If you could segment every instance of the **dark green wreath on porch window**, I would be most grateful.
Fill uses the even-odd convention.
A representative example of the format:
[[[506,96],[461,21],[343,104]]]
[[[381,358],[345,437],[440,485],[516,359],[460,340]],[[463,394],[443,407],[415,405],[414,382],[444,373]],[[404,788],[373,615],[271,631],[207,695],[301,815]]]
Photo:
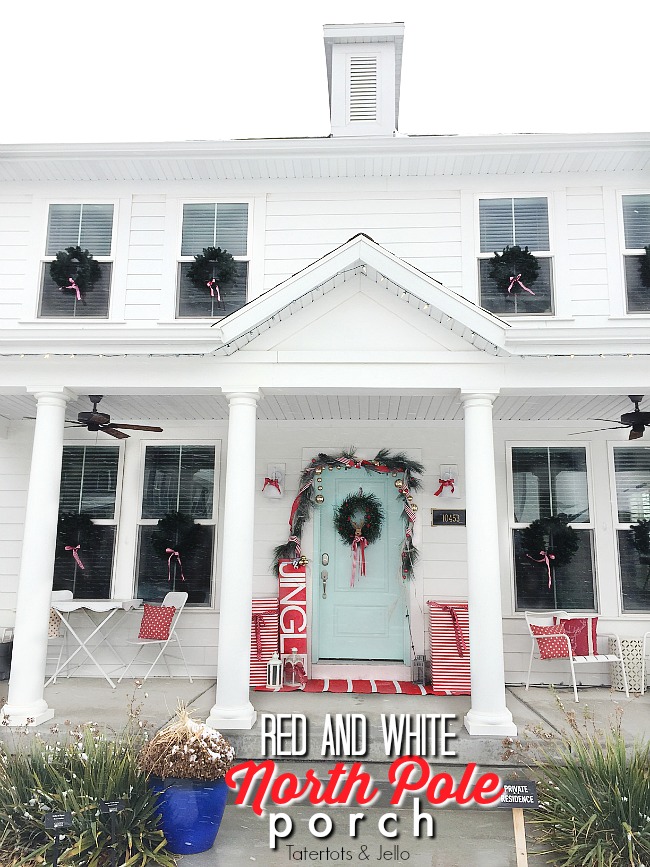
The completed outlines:
[[[160,519],[151,537],[151,544],[156,554],[163,559],[169,559],[168,547],[182,556],[189,553],[199,542],[201,533],[201,526],[196,524],[191,516],[182,512],[170,512]]]
[[[635,525],[631,525],[630,529],[632,532],[632,542],[633,546],[639,555],[639,561],[644,565],[650,566],[650,520],[641,520]]]
[[[70,563],[74,568],[75,562],[81,561],[84,565],[84,569],[88,564],[88,560],[83,558],[91,553],[94,547],[99,541],[100,531],[98,527],[87,514],[71,512],[59,513],[58,519],[56,547],[57,556],[66,556],[70,558]]]
[[[341,538],[347,545],[351,545],[355,537],[357,528],[361,527],[361,535],[367,540],[368,544],[374,543],[380,536],[384,518],[384,514],[380,500],[373,494],[364,494],[361,488],[358,493],[348,495],[334,512],[334,525]]]
[[[507,295],[520,294],[526,292],[526,294],[536,294],[530,289],[537,279],[540,267],[537,258],[530,253],[527,246],[522,249],[519,245],[505,246],[501,254],[495,251],[494,256],[490,261],[489,276],[496,284],[500,291]]]
[[[94,284],[101,278],[101,267],[88,250],[83,250],[78,246],[71,246],[62,251],[57,252],[56,257],[50,264],[50,276],[61,291],[77,295],[78,299],[83,300],[83,295],[93,288]]]
[[[539,561],[541,555],[545,554],[552,559],[552,566],[556,567],[568,564],[579,549],[579,539],[578,534],[569,524],[569,516],[561,513],[553,517],[537,519],[521,531],[521,541],[525,555],[532,560]]]
[[[640,257],[639,270],[640,281],[645,288],[650,288],[650,245],[644,247],[644,254]]]
[[[236,276],[236,264],[231,254],[219,247],[212,247],[203,248],[202,254],[195,255],[195,260],[188,270],[187,277],[196,288],[210,289],[210,282],[214,280],[218,286],[232,283]]]

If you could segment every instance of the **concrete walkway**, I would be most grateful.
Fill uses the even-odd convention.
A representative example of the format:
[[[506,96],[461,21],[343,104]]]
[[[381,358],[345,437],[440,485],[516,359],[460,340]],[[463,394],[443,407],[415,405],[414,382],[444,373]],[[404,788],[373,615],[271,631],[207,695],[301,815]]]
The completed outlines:
[[[420,808],[435,815],[436,838],[413,838],[412,798],[406,798],[404,809],[395,810],[399,818],[400,838],[386,839],[379,834],[376,822],[384,812],[393,811],[383,793],[378,805],[371,808],[340,807],[328,808],[336,826],[328,840],[313,838],[308,829],[309,818],[322,808],[309,806],[292,806],[288,811],[294,826],[293,835],[269,849],[269,815],[258,818],[249,807],[228,807],[215,847],[205,854],[182,857],[182,867],[237,867],[256,862],[268,867],[303,863],[338,864],[383,863],[422,867],[516,867],[511,812],[497,809],[433,809],[424,801]],[[238,759],[261,758],[261,714],[304,714],[308,723],[308,750],[304,756],[277,758],[280,771],[290,771],[303,778],[307,767],[314,768],[322,780],[338,758],[321,755],[325,714],[362,714],[367,721],[367,755],[359,759],[384,793],[391,758],[384,749],[381,714],[452,714],[450,729],[458,736],[449,743],[455,756],[424,755],[437,772],[447,770],[458,779],[467,762],[477,762],[481,772],[494,769],[504,780],[513,775],[530,755],[500,738],[470,738],[462,727],[463,716],[469,708],[469,697],[280,693],[254,692],[250,697],[260,716],[251,732],[224,732],[235,747]],[[140,686],[133,681],[121,683],[114,691],[101,679],[73,678],[50,685],[45,692],[48,703],[57,710],[54,722],[22,734],[6,728],[0,729],[0,739],[11,741],[38,733],[47,738],[57,738],[56,730],[91,720],[116,732],[123,730],[130,714],[154,731],[171,719],[179,699],[186,703],[200,720],[206,718],[214,701],[215,681],[155,678]],[[507,692],[507,701],[524,743],[539,744],[539,728],[555,734],[567,729],[567,720],[556,698],[580,721],[587,715],[602,729],[622,711],[622,729],[629,743],[650,735],[650,695],[626,697],[603,687],[580,689],[580,702],[575,705],[570,688],[553,693],[546,687],[511,688]],[[357,840],[348,836],[349,813],[364,812]],[[542,856],[530,855],[529,864],[534,867],[547,863]]]

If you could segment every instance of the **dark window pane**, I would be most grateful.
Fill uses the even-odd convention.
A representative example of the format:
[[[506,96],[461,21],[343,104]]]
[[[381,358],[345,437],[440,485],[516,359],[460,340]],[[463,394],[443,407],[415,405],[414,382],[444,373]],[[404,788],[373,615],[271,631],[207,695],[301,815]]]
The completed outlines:
[[[162,556],[152,543],[152,536],[156,530],[156,526],[141,526],[139,534],[139,551],[136,590],[136,597],[152,602],[161,602],[167,592],[174,591],[188,591],[188,604],[209,606],[211,602],[211,584],[214,538],[214,526],[200,526],[197,532],[197,538],[191,549],[186,551],[179,550],[185,581],[182,580],[181,573],[175,558],[171,562],[171,581],[168,577],[168,557]]]
[[[187,447],[182,447],[179,504],[178,510],[190,515],[194,518],[211,519],[213,512],[213,497],[215,458],[215,447]]]
[[[81,204],[51,204],[49,210],[48,229],[46,247],[46,255],[53,256],[58,252],[70,246],[77,246],[79,242],[79,236]]]
[[[527,286],[535,295],[524,291],[508,293],[501,290],[494,280],[489,279],[490,259],[479,259],[479,275],[481,306],[497,315],[504,316],[521,314],[528,315],[553,314],[552,259],[549,257],[537,257],[540,267],[538,276],[533,286]]]
[[[640,272],[640,265],[643,258],[639,256],[624,256],[625,275],[627,302],[627,312],[650,312],[650,288],[642,284]]]
[[[521,547],[521,530],[515,529],[513,535],[517,610],[547,610],[558,609],[595,611],[594,576],[592,546],[592,532],[588,530],[577,530],[580,543],[579,549],[569,563],[553,570],[552,587],[548,588],[548,575],[545,564],[535,562],[526,556]]]
[[[547,448],[512,448],[514,518],[517,523],[529,523],[542,517],[550,517],[551,512],[549,482],[549,456]]]
[[[57,541],[54,570],[53,590],[71,590],[74,596],[80,598],[110,598],[112,569],[116,527],[111,525],[94,525],[92,544],[84,544],[84,540],[79,538],[77,542],[80,546],[78,555],[85,568],[80,569],[70,551],[65,551],[65,543]]]
[[[77,300],[74,292],[61,291],[50,275],[49,263],[43,263],[39,317],[44,318],[107,318],[109,313],[109,306],[112,263],[100,262],[101,276],[97,283],[90,289],[83,293],[81,302]]]
[[[618,522],[623,523],[637,523],[638,521],[650,519],[650,447],[629,448],[621,447],[614,450],[614,455],[618,516]]]
[[[199,288],[194,286],[186,276],[192,263],[180,263],[177,311],[177,317],[210,318],[218,318],[226,316],[245,305],[247,298],[247,284],[248,262],[236,261],[236,276],[234,282],[219,286],[220,300],[215,296],[211,296],[208,288]]]
[[[650,557],[641,554],[634,548],[632,531],[619,529],[618,534],[619,561],[622,587],[623,611],[650,611]]]
[[[115,514],[115,503],[119,455],[119,447],[87,447],[84,468],[83,488],[80,511],[95,518],[112,519]]]
[[[218,246],[226,250],[233,256],[247,256],[248,205],[239,203],[195,203],[183,205],[183,220],[181,256],[199,255],[205,247]]]
[[[90,251],[95,256],[110,256],[111,250],[113,215],[113,204],[51,204],[49,210],[48,229],[45,255],[52,256],[70,246],[79,246]]]
[[[650,244],[650,195],[644,194],[626,195],[622,197],[623,214],[625,237],[625,247],[629,250],[642,248]]]
[[[60,495],[59,511],[63,513],[78,513],[80,508],[82,480],[85,446],[65,446],[63,450]]]
[[[204,248],[215,245],[215,203],[196,203],[194,204],[184,204],[183,209],[183,220],[181,254],[183,256],[196,255],[201,253]]]
[[[547,199],[540,197],[533,198],[514,198],[514,216],[515,224],[514,243],[522,247],[528,246],[529,250],[538,252],[550,250],[549,237]]]
[[[160,518],[170,512],[178,512],[180,446],[159,447],[146,447],[142,511],[142,518]]]
[[[483,199],[479,201],[480,249],[482,253],[501,251],[505,246],[514,244],[514,233],[513,206],[511,197],[502,199]]]

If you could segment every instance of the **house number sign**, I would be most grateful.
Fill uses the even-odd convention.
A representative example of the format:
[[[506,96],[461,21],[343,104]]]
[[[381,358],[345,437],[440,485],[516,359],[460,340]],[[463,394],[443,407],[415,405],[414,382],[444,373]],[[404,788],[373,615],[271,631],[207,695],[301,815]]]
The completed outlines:
[[[466,510],[453,510],[431,509],[432,517],[431,526],[440,526],[455,525],[457,526],[466,525]]]

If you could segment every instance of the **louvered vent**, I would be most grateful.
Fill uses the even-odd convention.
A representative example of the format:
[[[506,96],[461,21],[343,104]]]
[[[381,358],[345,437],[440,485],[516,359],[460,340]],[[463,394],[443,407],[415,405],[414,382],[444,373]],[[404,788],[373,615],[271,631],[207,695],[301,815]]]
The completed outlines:
[[[361,121],[365,122],[377,120],[377,88],[378,60],[377,56],[368,55],[350,56],[350,85],[349,122]]]

